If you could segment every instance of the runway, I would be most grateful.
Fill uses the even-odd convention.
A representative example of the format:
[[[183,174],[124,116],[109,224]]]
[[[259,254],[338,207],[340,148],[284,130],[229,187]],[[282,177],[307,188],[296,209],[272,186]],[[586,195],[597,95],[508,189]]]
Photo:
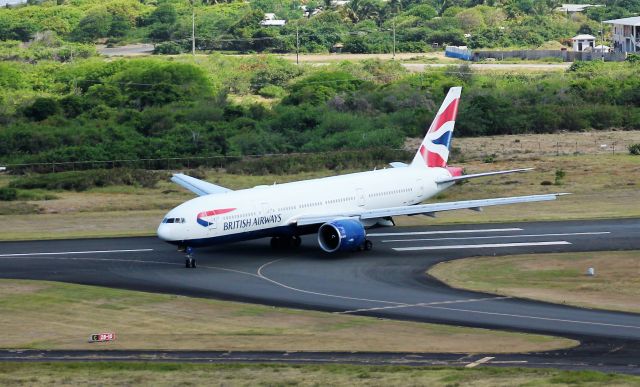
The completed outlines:
[[[610,342],[640,345],[640,315],[636,314],[585,309],[449,288],[424,273],[430,266],[443,261],[473,256],[555,252],[640,249],[640,219],[611,220],[384,228],[369,233],[374,243],[374,251],[343,255],[328,255],[318,248],[315,235],[304,237],[302,248],[292,251],[273,251],[268,246],[268,239],[197,250],[198,269],[185,269],[182,255],[154,237],[50,241],[10,242],[0,243],[0,276],[6,278],[38,279],[234,300],[387,318],[551,334],[575,338],[585,342]]]

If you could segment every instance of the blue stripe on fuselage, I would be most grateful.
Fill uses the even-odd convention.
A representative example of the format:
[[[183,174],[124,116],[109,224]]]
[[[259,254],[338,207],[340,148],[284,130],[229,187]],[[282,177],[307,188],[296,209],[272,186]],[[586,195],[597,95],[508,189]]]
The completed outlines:
[[[312,225],[299,227],[297,226],[291,225],[244,232],[224,235],[214,236],[207,238],[203,238],[174,241],[167,241],[167,243],[177,245],[197,247],[213,246],[227,243],[258,239],[268,237],[282,237],[298,235],[312,234],[317,232],[320,226],[321,225]]]

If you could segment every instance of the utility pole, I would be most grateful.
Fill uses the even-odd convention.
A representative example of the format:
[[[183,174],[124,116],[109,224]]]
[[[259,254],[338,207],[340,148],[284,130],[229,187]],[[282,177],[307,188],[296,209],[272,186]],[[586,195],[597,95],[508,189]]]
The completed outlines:
[[[299,26],[296,25],[296,64],[299,65]]]
[[[394,60],[395,60],[396,44],[396,33],[395,24],[395,20],[392,20],[393,41],[392,58]]]
[[[195,0],[191,0],[192,10],[192,55],[195,56]]]
[[[601,22],[601,59],[603,63],[605,59],[604,58],[604,29],[602,19]]]

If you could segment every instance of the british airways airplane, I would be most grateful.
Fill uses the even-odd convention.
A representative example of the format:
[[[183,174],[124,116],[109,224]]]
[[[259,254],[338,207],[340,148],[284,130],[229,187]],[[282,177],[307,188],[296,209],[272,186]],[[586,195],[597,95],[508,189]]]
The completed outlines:
[[[171,180],[200,196],[173,208],[162,221],[157,231],[159,238],[189,251],[196,247],[267,237],[271,237],[271,246],[275,248],[300,246],[300,235],[317,233],[317,240],[321,249],[329,253],[372,249],[372,243],[367,238],[367,229],[378,226],[394,226],[393,216],[422,214],[432,216],[437,212],[462,209],[478,210],[486,206],[554,200],[561,194],[547,194],[425,204],[419,204],[461,180],[480,177],[527,171],[532,168],[463,175],[461,168],[447,166],[450,145],[461,94],[461,87],[454,87],[449,90],[411,164],[396,162],[390,164],[393,168],[252,188],[235,191],[181,174],[175,174]],[[185,263],[185,267],[196,267],[196,261],[188,254]]]

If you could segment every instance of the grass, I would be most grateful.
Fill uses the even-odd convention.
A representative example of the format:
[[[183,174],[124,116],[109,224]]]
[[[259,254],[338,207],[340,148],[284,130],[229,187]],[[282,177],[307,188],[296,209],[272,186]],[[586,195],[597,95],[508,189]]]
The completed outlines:
[[[43,349],[170,349],[179,350],[348,351],[490,353],[541,351],[574,346],[577,342],[563,338],[441,325],[383,320],[374,318],[289,309],[247,304],[52,282],[17,280],[0,280],[0,348]],[[87,343],[88,335],[104,331],[116,332],[118,339],[110,343]]]
[[[382,385],[389,386],[423,385],[434,386],[556,386],[578,385],[589,386],[636,386],[640,381],[640,377],[624,375],[608,374],[591,371],[565,371],[549,369],[491,368],[486,367],[474,369],[431,367],[332,365],[224,364],[144,363],[95,362],[91,363],[0,363],[0,384],[9,386],[16,385],[136,385],[172,386],[177,385],[243,385],[313,386],[317,385],[356,386]]]
[[[438,218],[414,217],[399,217],[395,219],[398,225],[425,225],[580,219],[640,217],[640,192],[638,188],[640,172],[640,157],[628,155],[626,149],[627,143],[640,143],[640,131],[598,133],[502,136],[490,138],[456,139],[455,146],[461,148],[460,157],[451,164],[464,167],[467,173],[526,167],[536,167],[533,172],[472,180],[451,188],[432,201],[447,201],[570,191],[573,195],[553,202],[525,204],[486,208],[483,214],[467,211],[454,211],[438,214]],[[135,235],[153,235],[164,214],[173,207],[193,197],[191,193],[168,181],[161,181],[156,189],[122,186],[93,189],[86,192],[53,192],[48,194],[51,200],[32,200],[0,203],[0,240],[41,239]],[[234,189],[333,175],[335,171],[323,170],[314,172],[285,175],[252,176],[230,174],[215,170],[206,171],[208,181]],[[562,169],[566,175],[559,185],[555,185],[555,172]],[[0,175],[0,187],[6,186],[12,178],[8,175]],[[495,154],[492,164],[482,161]],[[613,143],[617,144],[618,154],[613,154]],[[43,198],[48,193],[40,191],[36,195]],[[418,146],[408,142],[410,148]],[[544,181],[553,185],[541,185]]]
[[[640,251],[621,251],[619,252],[594,252],[520,255],[503,257],[485,257],[471,258],[442,263],[432,268],[428,273],[454,287],[547,301],[584,307],[624,311],[640,313]],[[586,270],[591,267],[595,268],[597,276],[586,276]]]

